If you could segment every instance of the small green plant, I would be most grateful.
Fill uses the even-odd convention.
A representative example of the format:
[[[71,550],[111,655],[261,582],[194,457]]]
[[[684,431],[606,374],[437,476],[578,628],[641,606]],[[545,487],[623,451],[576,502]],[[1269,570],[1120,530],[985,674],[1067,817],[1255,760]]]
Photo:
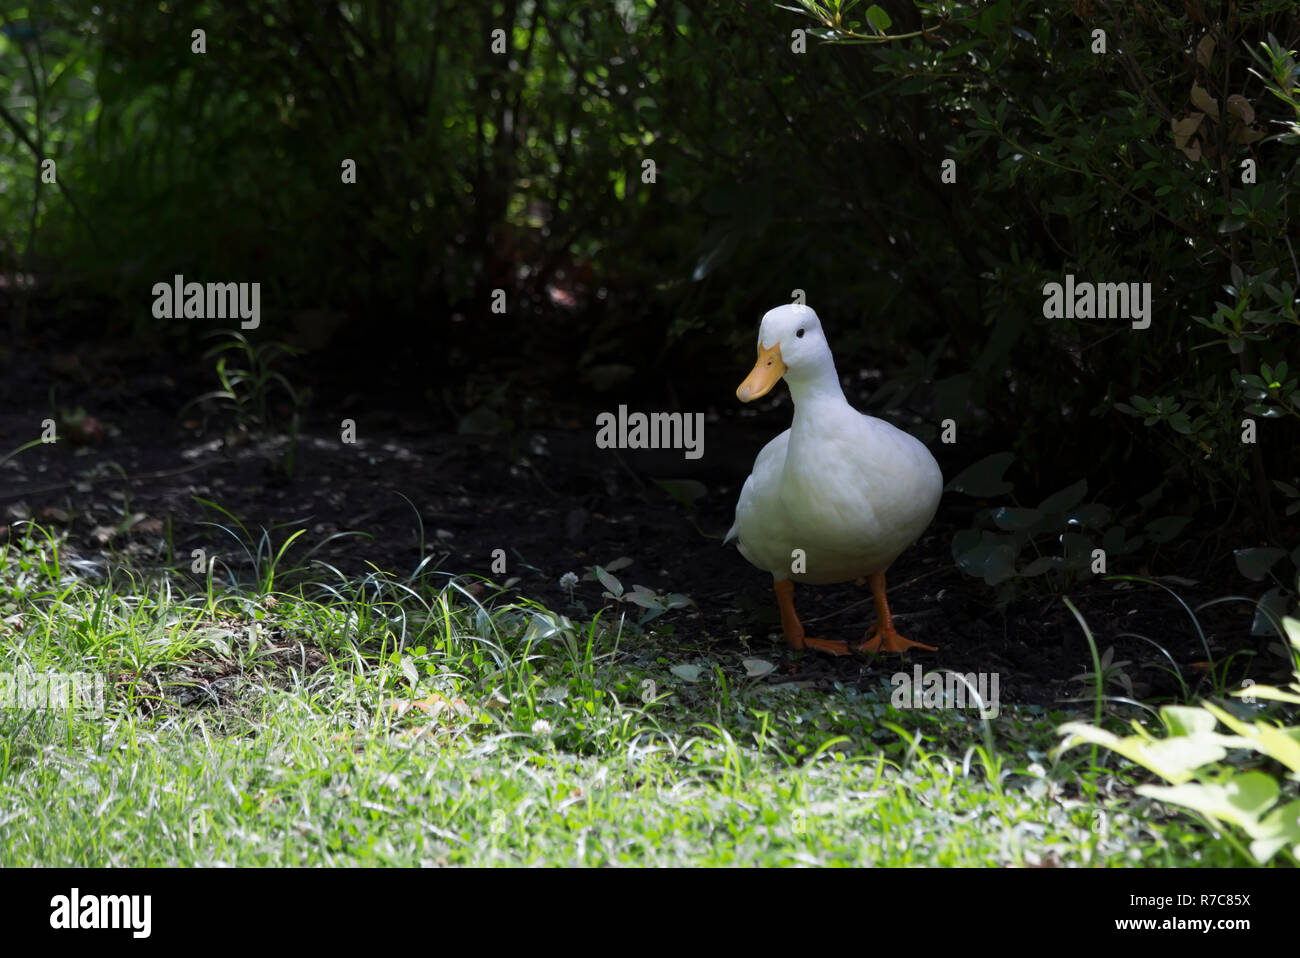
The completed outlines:
[[[297,355],[296,350],[280,342],[265,342],[255,346],[238,330],[226,330],[221,334],[230,337],[205,353],[205,359],[216,359],[215,372],[221,388],[196,397],[182,407],[182,413],[191,406],[209,400],[217,401],[233,412],[236,429],[243,433],[277,430],[277,425],[272,398],[277,389],[288,399],[290,406],[288,421],[282,425],[287,437],[276,466],[286,477],[292,478],[296,472],[300,419],[309,399],[309,391],[299,392],[283,373],[274,368],[279,357]]]
[[[182,411],[207,400],[217,400],[233,411],[236,424],[246,429],[268,430],[275,426],[272,398],[277,388],[289,401],[293,411],[289,425],[295,436],[298,416],[306,404],[307,396],[296,389],[285,375],[274,367],[280,357],[297,355],[296,350],[280,342],[264,342],[255,346],[238,330],[225,330],[220,334],[229,338],[204,353],[204,359],[216,359],[215,373],[221,388],[197,396],[183,407]]]
[[[587,567],[583,579],[587,581],[597,581],[605,588],[602,597],[621,604],[628,603],[644,610],[636,625],[643,626],[671,609],[680,608],[694,604],[688,596],[678,593],[663,594],[642,585],[634,585],[630,592],[612,573],[632,564],[630,559],[622,558],[609,563],[608,567],[596,566]]]
[[[1139,785],[1138,793],[1190,811],[1243,832],[1249,840],[1248,850],[1232,840],[1245,857],[1264,865],[1280,853],[1300,864],[1300,798],[1293,798],[1300,778],[1300,725],[1245,718],[1243,713],[1206,700],[1198,706],[1165,706],[1159,711],[1165,737],[1158,737],[1135,720],[1133,734],[1122,737],[1092,724],[1069,722],[1058,729],[1064,737],[1057,754],[1084,743],[1104,747],[1161,776],[1169,785]],[[1300,706],[1300,619],[1288,616],[1282,621],[1293,661],[1293,681],[1285,688],[1256,685],[1233,693],[1249,706],[1262,699],[1283,706]],[[1242,768],[1251,753],[1270,759],[1288,771],[1283,775],[1266,767]]]
[[[1133,681],[1125,667],[1134,664],[1129,660],[1114,661],[1114,647],[1107,647],[1099,658],[1099,671],[1091,671],[1072,676],[1071,680],[1091,683],[1095,686],[1099,683],[1102,690],[1111,685],[1118,685],[1130,699],[1135,696]]]
[[[235,541],[246,558],[257,594],[268,595],[274,591],[276,581],[299,576],[306,568],[315,553],[334,540],[350,536],[361,536],[369,538],[369,534],[350,530],[331,534],[311,548],[296,566],[284,568],[285,557],[298,538],[306,533],[306,529],[297,529],[277,544],[274,536],[299,523],[274,523],[270,529],[263,527],[257,536],[235,515],[218,503],[195,495],[193,501],[227,519],[228,523],[204,520],[199,525],[210,526],[223,532]],[[215,566],[209,562],[205,580],[211,589]],[[228,562],[223,562],[232,581],[237,577]]]

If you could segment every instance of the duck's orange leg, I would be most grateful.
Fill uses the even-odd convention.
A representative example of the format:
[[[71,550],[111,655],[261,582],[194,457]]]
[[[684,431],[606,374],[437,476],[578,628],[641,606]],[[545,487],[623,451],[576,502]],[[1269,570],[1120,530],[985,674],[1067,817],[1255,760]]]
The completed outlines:
[[[883,571],[870,576],[869,582],[873,595],[877,618],[875,630],[860,644],[855,647],[858,651],[877,652],[902,652],[909,648],[917,648],[930,651],[936,651],[935,647],[912,641],[898,634],[894,627],[886,596],[885,575]]]
[[[780,611],[783,633],[786,640],[792,649],[799,650],[809,648],[841,656],[851,654],[847,642],[811,637],[807,636],[795,610],[793,601],[794,585],[791,580],[774,580],[774,586]]]

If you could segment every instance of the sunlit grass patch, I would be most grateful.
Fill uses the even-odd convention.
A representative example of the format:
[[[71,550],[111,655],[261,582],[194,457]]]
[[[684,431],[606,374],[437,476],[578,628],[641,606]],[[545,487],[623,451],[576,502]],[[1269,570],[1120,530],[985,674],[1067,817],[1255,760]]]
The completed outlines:
[[[1054,761],[1055,727],[1074,714],[1009,706],[987,723],[970,710],[894,708],[889,684],[812,688],[754,672],[735,652],[691,651],[694,670],[682,673],[681,642],[605,611],[578,622],[484,582],[422,571],[405,579],[377,572],[351,580],[320,565],[311,576],[252,577],[250,587],[208,575],[201,590],[177,575],[113,572],[97,580],[79,578],[64,563],[58,540],[28,526],[0,551],[0,617],[6,629],[0,671],[98,671],[110,677],[103,716],[8,707],[0,715],[0,861],[14,865],[588,864],[816,864],[1033,865],[1241,863],[1237,849],[1133,793],[1128,774],[1089,765],[1082,751]]]

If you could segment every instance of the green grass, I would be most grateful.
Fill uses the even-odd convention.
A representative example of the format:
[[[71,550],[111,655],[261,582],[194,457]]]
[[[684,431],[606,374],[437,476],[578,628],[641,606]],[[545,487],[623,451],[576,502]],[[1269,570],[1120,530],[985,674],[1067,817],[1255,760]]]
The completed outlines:
[[[973,711],[893,708],[887,682],[872,690],[799,688],[746,677],[741,656],[674,633],[671,613],[647,633],[602,614],[579,625],[533,603],[513,601],[490,584],[432,574],[404,580],[378,573],[353,581],[318,564],[317,580],[263,566],[252,580],[283,589],[272,594],[207,578],[199,588],[183,576],[112,573],[88,581],[70,566],[57,539],[28,525],[0,553],[0,671],[96,672],[107,676],[108,700],[102,717],[11,708],[0,710],[0,865],[253,865],[488,864],[1243,865],[1240,851],[1205,825],[1133,794],[1133,775],[1079,750],[1053,759],[1057,725],[1083,713],[1008,707],[984,726]],[[684,682],[669,670],[686,661],[702,666],[699,682]]]

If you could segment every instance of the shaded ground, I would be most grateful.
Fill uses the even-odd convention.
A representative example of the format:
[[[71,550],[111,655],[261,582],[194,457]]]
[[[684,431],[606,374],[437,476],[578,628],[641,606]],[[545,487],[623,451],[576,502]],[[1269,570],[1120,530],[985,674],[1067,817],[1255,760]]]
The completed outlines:
[[[206,522],[230,522],[194,497],[215,501],[253,530],[292,523],[272,536],[277,545],[299,527],[307,530],[289,559],[325,542],[314,557],[351,574],[378,568],[409,574],[431,553],[430,570],[513,580],[519,593],[577,617],[559,577],[626,556],[634,561],[619,579],[690,596],[696,607],[658,619],[662,644],[687,660],[702,652],[764,657],[779,664],[773,680],[875,684],[901,667],[896,657],[874,662],[790,653],[782,643],[769,579],[720,542],[756,450],[789,422],[788,405],[751,412],[729,401],[732,375],[719,388],[719,406],[707,414],[705,457],[690,462],[679,451],[615,452],[595,448],[594,411],[541,393],[530,414],[502,406],[463,424],[490,434],[458,435],[445,408],[436,404],[395,414],[368,406],[352,381],[319,373],[311,383],[315,399],[288,469],[285,437],[263,441],[230,427],[230,417],[196,407],[179,416],[176,410],[211,386],[211,369],[201,364],[160,375],[153,357],[133,356],[130,347],[100,347],[69,354],[17,349],[0,393],[0,457],[33,437],[51,412],[82,408],[90,418],[60,426],[60,443],[28,449],[0,467],[0,539],[17,519],[30,518],[67,533],[75,564],[92,573],[109,553],[126,554],[133,562],[189,568],[191,549],[203,548],[237,571],[250,566],[235,540]],[[1000,672],[1002,701],[1047,705],[1088,693],[1076,676],[1092,669],[1083,632],[1058,597],[1045,591],[1018,596],[999,609],[996,591],[956,570],[949,555],[952,535],[967,524],[972,502],[949,494],[932,529],[890,571],[891,599],[902,632],[941,648],[905,661],[966,672]],[[1138,697],[1176,694],[1168,660],[1147,642],[1121,633],[1146,635],[1168,651],[1191,687],[1206,682],[1205,650],[1190,618],[1162,589],[1093,580],[1070,591],[1103,650],[1112,645]],[[1253,609],[1243,601],[1206,609],[1200,619],[1216,661],[1235,651],[1258,652],[1234,659],[1228,673],[1233,685],[1247,674],[1261,681],[1284,672],[1264,640],[1249,635]],[[867,590],[849,586],[799,588],[795,599],[811,633],[851,639],[865,632],[873,617]],[[1209,568],[1117,569],[1200,580],[1175,587],[1190,605],[1243,590],[1228,561]],[[705,492],[689,507],[656,481],[689,479]],[[970,461],[968,452],[939,449],[941,464],[949,477]],[[593,611],[602,601],[596,583],[582,582],[575,596]],[[358,442],[348,445],[337,440],[342,419],[356,419]],[[506,552],[506,573],[493,574],[493,553]],[[367,534],[326,541],[331,535],[351,530]]]

